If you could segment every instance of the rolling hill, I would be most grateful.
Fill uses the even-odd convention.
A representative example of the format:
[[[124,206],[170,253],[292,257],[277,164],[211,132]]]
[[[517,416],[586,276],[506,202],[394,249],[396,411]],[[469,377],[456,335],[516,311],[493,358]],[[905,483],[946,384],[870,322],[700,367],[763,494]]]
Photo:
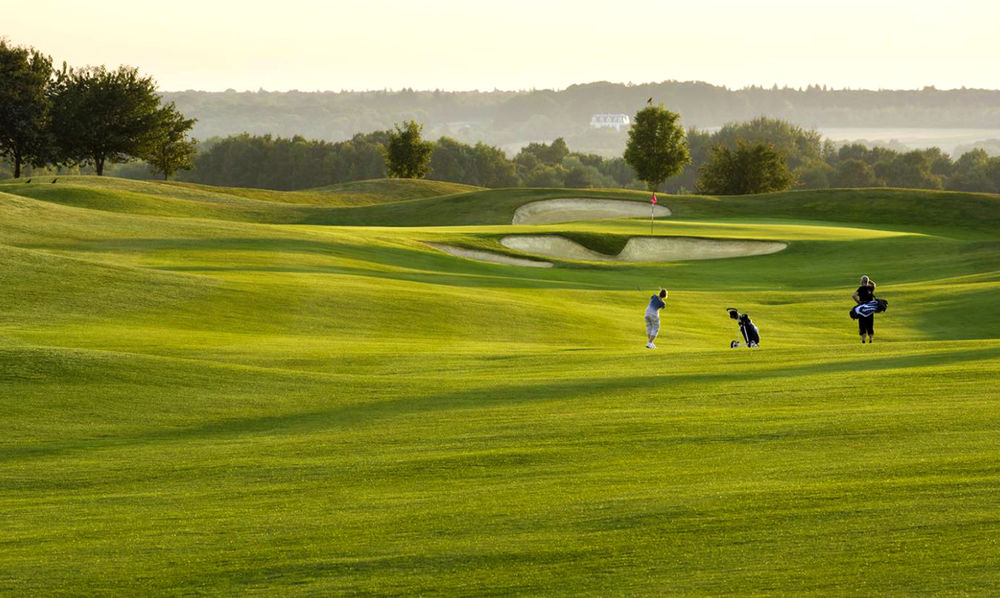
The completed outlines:
[[[481,190],[393,180],[291,193],[85,177],[60,177],[56,183],[0,181],[0,509],[5,514],[0,593],[15,595],[227,595],[494,594],[557,595],[990,595],[1000,591],[998,395],[993,380],[1000,375],[1000,321],[993,317],[1000,284],[1000,196],[903,190],[833,190],[741,197],[664,196],[671,217],[646,219],[511,225],[516,208],[541,199],[588,198],[648,202],[643,192],[550,189]],[[636,237],[781,242],[784,249],[765,255],[693,261],[589,261],[531,254],[504,246],[508,235],[556,236],[612,257]],[[890,310],[876,317],[876,343],[862,346],[847,312],[860,274],[875,278]],[[670,288],[657,350],[644,349],[642,313],[653,291]],[[762,329],[760,350],[728,349],[737,332],[724,308],[747,311]],[[551,269],[512,266],[457,257],[430,243],[552,263]]]

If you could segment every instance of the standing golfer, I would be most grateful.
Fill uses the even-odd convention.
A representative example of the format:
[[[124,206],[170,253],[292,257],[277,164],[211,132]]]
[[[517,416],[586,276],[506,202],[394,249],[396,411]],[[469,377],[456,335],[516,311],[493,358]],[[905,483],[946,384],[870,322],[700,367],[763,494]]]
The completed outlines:
[[[648,342],[645,348],[654,349],[657,348],[653,342],[657,336],[660,324],[659,310],[665,307],[665,300],[668,294],[665,289],[661,289],[658,294],[651,295],[649,304],[646,309],[645,316],[646,329],[648,337]]]
[[[876,283],[866,275],[861,277],[859,287],[852,295],[857,305],[858,304],[866,303],[873,300]],[[874,314],[864,317],[859,317],[858,321],[862,344],[865,343],[865,335],[867,334],[869,343],[873,342],[873,334]]]

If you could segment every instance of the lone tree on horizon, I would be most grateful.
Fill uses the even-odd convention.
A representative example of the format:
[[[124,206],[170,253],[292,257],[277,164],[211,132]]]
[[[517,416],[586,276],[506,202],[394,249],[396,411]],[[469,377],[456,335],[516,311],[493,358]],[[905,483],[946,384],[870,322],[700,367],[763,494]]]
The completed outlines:
[[[678,123],[679,115],[664,108],[662,104],[657,107],[649,106],[637,112],[629,132],[629,137],[623,158],[635,171],[638,178],[646,183],[649,191],[655,191],[663,181],[680,173],[691,160],[684,129]]]
[[[424,178],[429,171],[429,167],[434,144],[421,140],[421,133],[423,126],[413,121],[404,121],[402,127],[395,123],[395,131],[389,131],[389,143],[384,153],[386,159],[388,172],[391,177],[402,178]]]

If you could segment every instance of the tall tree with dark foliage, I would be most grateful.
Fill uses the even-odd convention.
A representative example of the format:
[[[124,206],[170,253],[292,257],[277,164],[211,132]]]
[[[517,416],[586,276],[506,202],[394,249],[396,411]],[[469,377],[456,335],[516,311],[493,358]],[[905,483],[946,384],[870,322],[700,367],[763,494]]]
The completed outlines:
[[[47,133],[47,122],[49,115],[49,103],[47,92],[52,75],[52,64],[50,58],[31,48],[9,46],[4,39],[0,39],[0,156],[9,158],[14,165],[14,178],[20,177],[23,165],[28,164],[40,166],[45,163],[49,148]]]
[[[164,116],[153,78],[141,76],[135,68],[122,66],[112,72],[100,66],[76,70],[64,68],[57,75],[52,96],[53,110],[53,130],[62,161],[93,164],[98,175],[102,175],[106,163],[146,157],[157,138]]]

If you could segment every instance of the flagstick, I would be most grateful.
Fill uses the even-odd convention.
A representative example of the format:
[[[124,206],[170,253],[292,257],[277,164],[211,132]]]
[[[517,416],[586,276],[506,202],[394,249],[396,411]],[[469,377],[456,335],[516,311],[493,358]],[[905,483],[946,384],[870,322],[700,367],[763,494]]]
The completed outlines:
[[[653,230],[654,212],[656,203],[655,192],[651,195],[651,207],[650,230],[650,235],[653,236]]]

